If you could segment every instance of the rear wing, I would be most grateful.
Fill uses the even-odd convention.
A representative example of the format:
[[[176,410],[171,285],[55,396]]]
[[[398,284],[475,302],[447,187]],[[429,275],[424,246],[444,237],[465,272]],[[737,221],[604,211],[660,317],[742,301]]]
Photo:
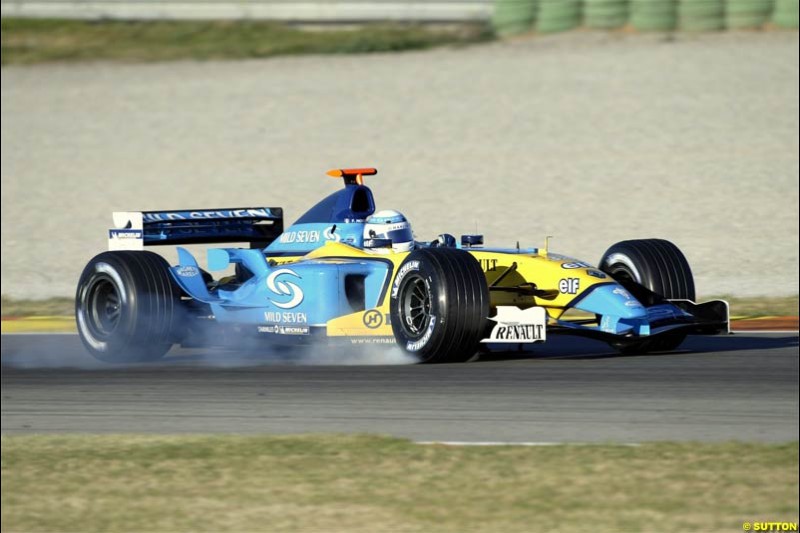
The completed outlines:
[[[175,211],[113,212],[114,228],[109,230],[109,250],[142,250],[144,246],[159,245],[245,242],[250,243],[251,248],[264,248],[283,232],[283,214],[281,208],[236,208]]]

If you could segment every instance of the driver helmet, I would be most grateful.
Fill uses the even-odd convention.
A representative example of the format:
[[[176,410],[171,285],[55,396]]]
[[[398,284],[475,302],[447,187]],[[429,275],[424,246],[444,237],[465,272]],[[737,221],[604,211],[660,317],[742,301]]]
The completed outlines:
[[[414,246],[414,240],[410,223],[403,214],[395,210],[381,210],[367,218],[364,230],[364,239],[387,239],[391,240],[392,248],[395,252],[406,252],[412,250]]]

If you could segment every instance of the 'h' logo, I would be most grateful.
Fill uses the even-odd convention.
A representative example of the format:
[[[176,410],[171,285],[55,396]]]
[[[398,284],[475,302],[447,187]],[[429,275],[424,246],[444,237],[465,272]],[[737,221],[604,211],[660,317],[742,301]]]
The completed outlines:
[[[383,323],[384,318],[382,313],[377,310],[373,309],[366,312],[363,316],[363,321],[364,325],[368,328],[373,329],[380,327]]]

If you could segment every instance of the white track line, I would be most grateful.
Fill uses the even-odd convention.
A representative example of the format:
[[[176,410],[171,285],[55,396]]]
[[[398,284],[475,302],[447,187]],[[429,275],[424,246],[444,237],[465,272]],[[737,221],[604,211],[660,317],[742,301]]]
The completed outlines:
[[[595,442],[554,442],[544,441],[522,442],[488,441],[416,441],[415,443],[421,445],[469,446],[510,446],[533,447],[556,446],[626,446],[635,447],[642,445],[639,443],[617,443]]]

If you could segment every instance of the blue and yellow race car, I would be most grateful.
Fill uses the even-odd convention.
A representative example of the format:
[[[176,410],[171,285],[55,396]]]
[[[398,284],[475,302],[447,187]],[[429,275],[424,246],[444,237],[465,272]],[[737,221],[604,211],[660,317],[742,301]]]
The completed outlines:
[[[90,260],[79,279],[76,301],[76,317],[80,338],[91,355],[108,362],[148,361],[162,357],[174,345],[213,344],[221,339],[254,337],[284,345],[340,341],[347,343],[396,345],[425,363],[466,361],[483,350],[543,342],[553,334],[572,334],[603,340],[627,354],[676,349],[688,334],[711,334],[729,331],[728,305],[722,300],[696,304],[693,275],[683,253],[669,241],[654,239],[622,241],[610,247],[597,265],[536,248],[484,246],[482,235],[441,235],[430,241],[416,241],[406,218],[397,211],[379,210],[364,177],[378,173],[374,168],[336,169],[327,174],[342,179],[344,187],[325,197],[285,229],[282,208],[269,207],[114,213],[114,228],[109,230],[109,249]],[[178,247],[178,264],[171,267],[162,256],[143,249],[153,245],[207,244],[248,243],[249,247],[209,247],[205,270],[185,247]]]

